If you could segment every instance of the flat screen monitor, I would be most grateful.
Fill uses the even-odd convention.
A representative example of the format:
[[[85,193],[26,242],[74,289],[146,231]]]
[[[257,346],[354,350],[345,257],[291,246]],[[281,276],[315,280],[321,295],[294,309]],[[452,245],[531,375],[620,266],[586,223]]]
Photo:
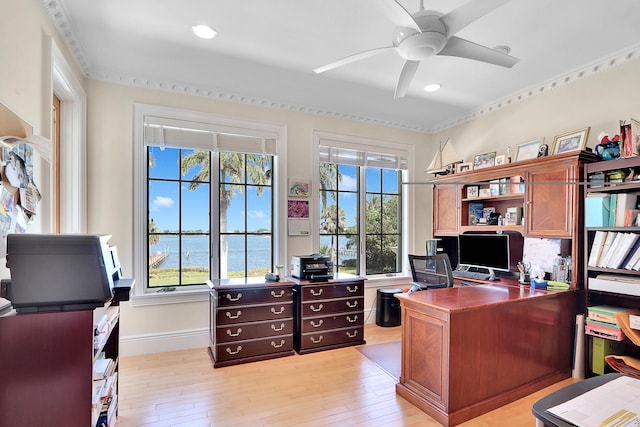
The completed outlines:
[[[468,268],[475,268],[483,270],[489,270],[489,274],[494,274],[494,270],[507,272],[511,271],[515,271],[515,266],[522,258],[522,248],[523,238],[510,234],[505,233],[499,234],[486,234],[474,233],[472,234],[463,234],[459,235],[458,244],[459,260],[458,261],[459,267]]]
[[[7,296],[17,312],[64,311],[95,308],[112,299],[114,286],[113,273],[116,268],[107,242],[110,236],[106,235],[64,234],[8,234],[7,239],[7,266],[10,271],[11,278],[7,284]]]

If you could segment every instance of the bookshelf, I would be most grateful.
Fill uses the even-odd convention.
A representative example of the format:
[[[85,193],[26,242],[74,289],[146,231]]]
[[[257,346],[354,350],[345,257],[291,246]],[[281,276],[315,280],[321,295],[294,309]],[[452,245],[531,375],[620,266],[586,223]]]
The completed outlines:
[[[625,195],[640,193],[640,180],[637,176],[640,171],[640,157],[622,159],[603,161],[586,165],[585,172],[587,183],[585,190],[586,205],[585,216],[584,280],[586,313],[590,312],[589,307],[602,306],[618,307],[631,309],[640,307],[640,263],[635,269],[632,261],[633,255],[640,247],[640,228],[630,220],[625,224],[621,209],[627,210],[635,208],[621,201]],[[600,338],[587,334],[585,339],[587,376],[604,373],[601,359],[602,347],[608,348],[616,354],[623,354],[638,358],[640,354],[640,348],[627,338],[619,342],[612,339]],[[617,171],[623,171],[626,178],[611,180],[607,178]],[[604,363],[605,372],[610,368]],[[616,212],[621,219],[616,220]]]

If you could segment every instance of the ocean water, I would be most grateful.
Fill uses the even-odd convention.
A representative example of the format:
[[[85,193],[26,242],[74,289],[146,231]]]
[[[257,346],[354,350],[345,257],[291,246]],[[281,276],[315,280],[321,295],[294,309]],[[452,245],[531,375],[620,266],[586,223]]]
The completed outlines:
[[[183,267],[209,267],[209,248],[207,236],[183,236]],[[248,236],[248,254],[247,261],[249,270],[261,268],[271,268],[271,239],[257,236]],[[161,236],[159,243],[151,246],[150,253],[162,252],[166,249],[169,254],[159,268],[179,268],[179,236]],[[244,271],[244,248],[242,239],[229,239],[228,248],[228,272]],[[186,258],[187,249],[189,254]]]

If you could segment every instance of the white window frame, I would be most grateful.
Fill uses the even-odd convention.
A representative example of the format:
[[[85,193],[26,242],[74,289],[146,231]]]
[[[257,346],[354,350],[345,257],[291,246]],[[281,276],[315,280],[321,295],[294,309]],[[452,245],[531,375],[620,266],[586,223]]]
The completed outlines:
[[[413,215],[409,214],[413,211],[414,187],[404,183],[413,181],[415,166],[415,149],[414,145],[343,134],[317,130],[313,130],[313,162],[316,173],[313,174],[314,197],[312,199],[312,220],[314,225],[313,242],[313,247],[319,248],[320,244],[318,210],[319,212],[319,197],[320,185],[318,172],[320,161],[319,149],[320,145],[375,153],[390,154],[405,158],[407,167],[403,172],[402,186],[400,190],[402,194],[402,254],[408,254],[413,244],[414,238],[409,231],[414,230]],[[397,278],[406,283],[406,279],[411,277],[408,267],[408,263],[405,256],[401,263],[403,267],[401,272],[390,274],[365,275],[366,270],[364,257],[360,255],[359,268],[362,276],[367,278],[366,287],[377,287],[380,281],[392,281]],[[360,235],[359,240],[360,248],[364,248],[366,224],[366,215],[360,215],[359,222]],[[365,206],[366,192],[361,186],[359,197],[359,207]]]
[[[273,212],[274,218],[274,264],[285,264],[286,252],[286,142],[286,126],[280,124],[242,119],[188,110],[138,103],[134,103],[134,166],[133,213],[134,217],[133,256],[134,277],[137,284],[132,291],[132,305],[148,305],[204,301],[208,299],[208,286],[188,286],[186,290],[179,287],[170,292],[158,292],[158,289],[148,289],[146,285],[148,260],[146,256],[147,226],[147,164],[146,147],[144,139],[144,127],[145,117],[149,116],[203,123],[212,128],[227,132],[234,129],[237,134],[248,134],[276,140],[276,153],[274,160],[275,180],[273,184],[274,200]]]

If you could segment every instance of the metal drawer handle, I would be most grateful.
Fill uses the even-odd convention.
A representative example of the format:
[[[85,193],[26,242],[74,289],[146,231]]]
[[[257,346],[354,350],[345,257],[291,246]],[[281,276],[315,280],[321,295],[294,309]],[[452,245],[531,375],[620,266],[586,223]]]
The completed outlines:
[[[357,321],[358,320],[358,316],[356,314],[352,320],[348,315],[346,318],[349,323],[353,323]]]
[[[228,354],[233,355],[237,354],[242,350],[242,346],[237,346],[237,347],[236,351],[231,350],[231,348],[227,347],[226,350]]]
[[[231,312],[226,311],[226,316],[230,319],[237,319],[241,316],[241,312],[242,311],[238,310],[236,315],[235,316],[231,314]]]
[[[353,332],[353,335],[351,335],[351,332],[350,334],[348,330],[346,333],[349,338],[354,338],[358,335],[358,331],[357,330]]]
[[[224,296],[230,301],[239,301],[242,297],[242,293],[238,293],[237,295],[238,296],[234,298],[228,293]]]
[[[348,301],[346,301],[346,305],[350,308],[354,308],[357,307],[358,303],[357,299],[356,301],[353,301],[353,305]]]
[[[315,328],[320,327],[323,323],[323,319],[319,319],[318,323],[316,325],[314,321],[315,320],[311,320],[310,322],[311,326]]]
[[[271,341],[271,345],[275,348],[280,348],[284,346],[285,342],[285,340],[281,340],[280,344],[279,345],[277,344],[273,341]]]
[[[323,289],[321,288],[316,291],[314,289],[310,289],[310,293],[314,296],[321,296],[323,292]]]
[[[346,288],[350,293],[354,293],[358,291],[358,287],[357,285],[353,288],[352,288],[348,286],[346,286]]]
[[[274,314],[281,314],[283,313],[285,309],[284,307],[280,307],[280,311],[275,311],[277,310],[273,307],[271,307],[271,312]]]
[[[323,305],[321,303],[316,310],[313,305],[310,305],[310,309],[315,312],[318,312],[322,310],[323,309]]]
[[[312,342],[312,343],[316,344],[321,342],[323,338],[323,337],[321,334],[317,339],[313,337],[310,337],[310,339]]]
[[[235,337],[239,336],[242,332],[242,328],[238,328],[236,333],[235,334],[229,329],[226,330],[227,335],[232,336],[230,337]]]
[[[271,292],[272,297],[276,298],[280,298],[284,296],[285,292],[284,288],[283,290],[282,288],[281,291],[279,295],[276,295],[275,291],[273,289]]]
[[[282,322],[279,328],[274,324],[271,324],[271,327],[273,331],[277,332],[281,331],[285,328],[285,324],[283,323]]]

